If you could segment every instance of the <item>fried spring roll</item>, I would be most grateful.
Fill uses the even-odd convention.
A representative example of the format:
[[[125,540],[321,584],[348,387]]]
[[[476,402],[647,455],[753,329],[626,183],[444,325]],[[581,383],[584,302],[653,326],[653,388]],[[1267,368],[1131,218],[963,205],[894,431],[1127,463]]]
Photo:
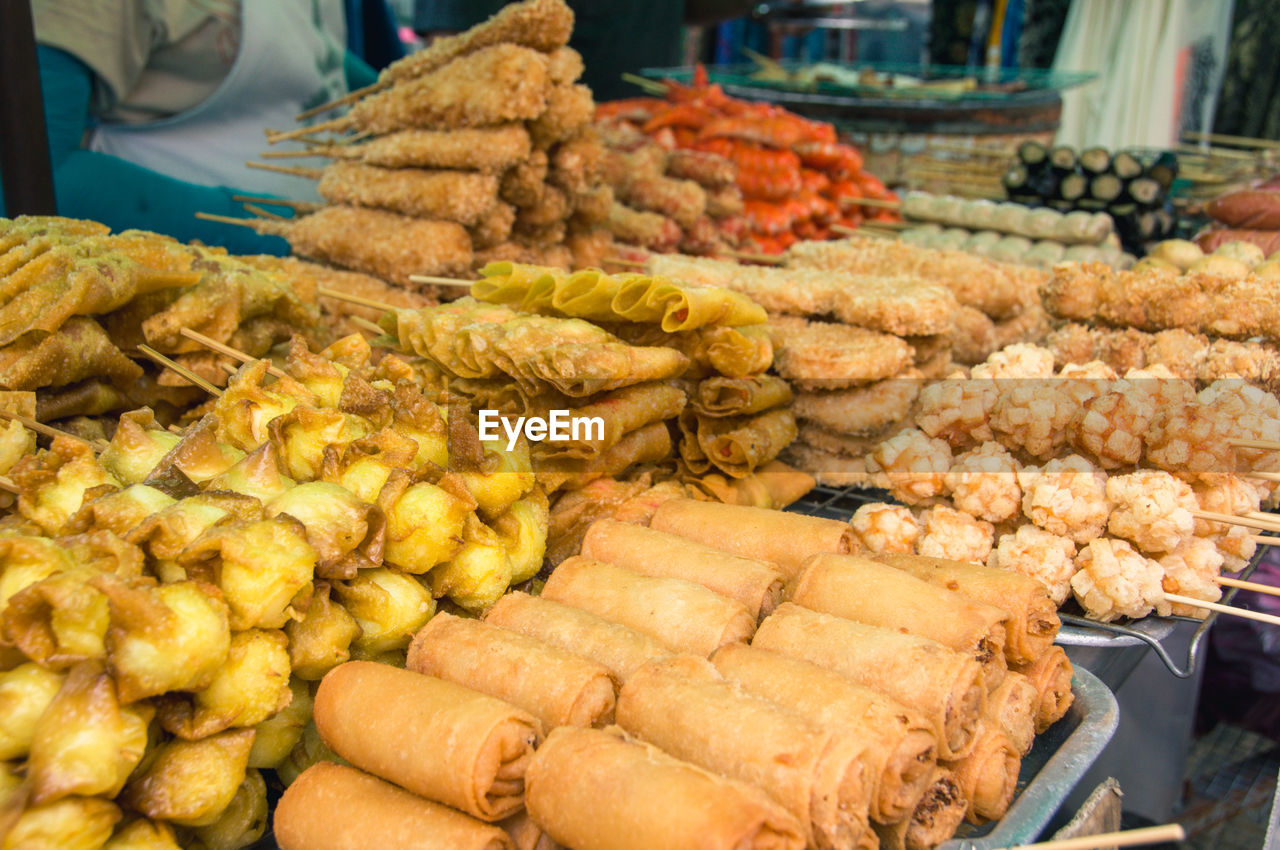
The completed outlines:
[[[739,478],[747,477],[757,468],[771,461],[797,437],[797,424],[790,409],[779,408],[755,415],[723,418],[698,418],[690,409],[682,416],[680,422],[682,430],[686,430],[689,418],[696,420],[695,433],[700,447],[710,463],[727,474]]]
[[[516,850],[558,850],[559,845],[535,823],[526,811],[522,811],[497,824],[510,836]]]
[[[755,647],[732,645],[720,648],[711,659],[723,677],[735,682],[746,692],[782,706],[823,727],[840,730],[867,744],[863,754],[870,782],[869,811],[872,820],[883,823],[896,822],[910,815],[927,787],[936,761],[936,737],[930,724],[919,713],[870,688],[866,688],[837,673],[814,664]]]
[[[970,823],[979,824],[1002,817],[1007,810],[1015,794],[1021,763],[1021,757],[1006,734],[997,728],[987,725],[984,721],[979,728],[972,751],[962,759],[945,763],[952,772],[969,804],[965,816]]]
[[[581,551],[583,557],[613,564],[647,576],[684,579],[698,584],[742,604],[758,622],[780,603],[783,584],[780,572],[770,563],[727,553],[683,538],[634,524],[601,519],[588,528]]]
[[[623,682],[637,669],[648,661],[668,657],[673,653],[667,646],[653,637],[620,624],[608,621],[588,611],[545,598],[514,591],[503,596],[486,614],[486,621],[593,660],[609,669],[618,682]]]
[[[759,413],[773,408],[790,404],[794,397],[790,387],[783,379],[770,375],[757,375],[752,377],[732,378],[720,376],[709,378],[699,383],[693,405],[696,411],[703,416],[720,417]]]
[[[1053,643],[1061,624],[1055,605],[1041,583],[1020,573],[952,560],[907,554],[885,553],[868,556],[873,559],[907,572],[921,579],[981,602],[1005,609],[1010,615],[1006,623],[1005,655],[1010,664],[1026,663],[1040,657]]]
[[[982,666],[988,691],[1000,683],[1006,672],[1004,652],[1004,624],[1007,614],[1004,610],[968,600],[879,562],[855,555],[817,555],[810,559],[800,575],[787,589],[788,599],[807,608],[861,623],[920,635],[973,658]]]
[[[930,850],[953,836],[965,816],[968,802],[950,770],[939,766],[934,768],[925,793],[910,816],[893,825],[873,825],[884,850]]]
[[[806,825],[808,845],[823,848],[863,847],[871,832],[867,821],[868,785],[860,756],[864,745],[848,735],[824,729],[766,700],[744,694],[703,659],[683,656],[646,665],[629,679],[619,693],[618,722],[623,729],[675,756],[734,779],[756,784]]]
[[[511,850],[515,846],[505,831],[406,791],[354,768],[322,761],[305,770],[287,789],[277,805],[272,830],[281,850],[352,850],[374,846],[384,850]]]
[[[528,811],[535,822],[560,844],[582,850],[799,850],[804,847],[804,832],[799,821],[755,786],[724,778],[667,755],[656,747],[625,740],[619,732],[562,727],[553,731],[536,753],[528,771]]]
[[[1036,731],[1036,721],[1040,699],[1039,693],[1027,677],[1010,670],[999,686],[988,694],[988,704],[986,718],[990,724],[1004,732],[1018,752],[1025,756],[1031,749]]]
[[[1035,727],[1036,734],[1041,734],[1068,712],[1074,698],[1071,688],[1073,673],[1072,665],[1063,648],[1055,645],[1035,661],[1024,665],[1014,665],[1012,669],[1026,676],[1039,693],[1039,701],[1036,712]]]
[[[543,597],[592,612],[605,619],[634,629],[657,639],[673,650],[705,656],[723,644],[749,640],[756,621],[744,606],[699,585],[682,579],[649,577],[620,567],[578,556],[567,559],[552,573],[543,590]]]
[[[815,612],[785,601],[759,628],[751,645],[801,658],[837,672],[921,712],[929,720],[938,739],[939,756],[952,759],[962,758],[972,748],[974,732],[985,707],[986,694],[981,667],[976,661],[928,639]]]
[[[834,520],[759,508],[701,502],[689,499],[674,499],[663,504],[654,515],[649,527],[687,538],[728,552],[776,563],[787,580],[794,578],[807,558],[816,553],[847,553],[851,551],[853,532],[847,524]]]
[[[563,725],[600,727],[614,721],[615,689],[608,669],[587,659],[491,623],[438,612],[416,635],[409,647],[406,668],[425,675],[434,676],[468,687],[518,706],[539,718],[545,731]]]
[[[517,811],[524,801],[523,777],[538,736],[538,721],[531,715],[501,701],[453,683],[374,662],[351,661],[333,669],[323,679],[315,697],[314,720],[324,742],[345,759],[408,790],[443,803],[486,821],[497,821]]]

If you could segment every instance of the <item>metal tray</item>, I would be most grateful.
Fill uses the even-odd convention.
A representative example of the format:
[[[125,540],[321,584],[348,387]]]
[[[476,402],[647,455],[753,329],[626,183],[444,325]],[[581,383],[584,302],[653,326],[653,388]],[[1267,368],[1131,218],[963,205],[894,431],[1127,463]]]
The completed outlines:
[[[1018,793],[1006,814],[1000,820],[978,827],[964,823],[954,838],[940,845],[939,850],[991,850],[1034,842],[1111,739],[1119,723],[1119,707],[1113,694],[1099,679],[1087,670],[1077,667],[1073,679],[1074,701],[1067,714],[1043,734],[1036,737],[1032,750],[1023,758],[1018,783]]]
[[[1117,649],[1145,645],[1150,647],[1173,675],[1179,678],[1188,678],[1194,675],[1205,647],[1208,631],[1219,615],[1213,611],[1204,619],[1175,616],[1166,617],[1150,616],[1141,619],[1102,623],[1078,615],[1059,611],[1063,625],[1055,642],[1065,646],[1090,647],[1098,650]],[[847,521],[856,509],[871,502],[896,502],[887,491],[875,489],[841,488],[819,485],[786,510]],[[1165,644],[1179,622],[1193,623],[1197,625],[1185,659],[1175,659]],[[1246,580],[1258,565],[1264,550],[1260,547],[1245,569],[1235,576]],[[1235,588],[1225,589],[1220,603],[1229,604],[1237,592]]]

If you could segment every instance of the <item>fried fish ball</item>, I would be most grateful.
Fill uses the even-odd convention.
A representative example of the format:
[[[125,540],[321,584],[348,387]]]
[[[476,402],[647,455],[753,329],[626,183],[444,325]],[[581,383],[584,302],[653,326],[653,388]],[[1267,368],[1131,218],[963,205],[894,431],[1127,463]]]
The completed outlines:
[[[884,503],[873,503],[860,506],[854,513],[850,521],[853,529],[864,547],[869,551],[879,553],[913,553],[920,534],[919,523],[906,507]]]
[[[958,455],[944,481],[955,507],[971,515],[994,523],[1001,522],[1017,515],[1020,509],[1021,493],[1016,474],[1022,465],[998,443],[989,441],[976,448]]]
[[[1114,504],[1108,523],[1108,533],[1128,540],[1145,553],[1170,553],[1192,535],[1195,526],[1194,513],[1199,509],[1195,494],[1187,483],[1166,472],[1155,470],[1140,470],[1130,474],[1110,476],[1106,485],[1107,498]]]
[[[181,850],[171,826],[165,823],[144,818],[137,818],[117,829],[102,850]]]
[[[354,559],[347,559],[368,537],[372,523],[377,521],[374,507],[364,502],[340,485],[322,482],[306,482],[286,491],[265,505],[265,512],[268,517],[284,514],[298,520],[305,529],[307,540],[319,557],[316,567],[317,573],[323,577],[351,578],[358,564]],[[344,559],[350,560],[350,570],[336,569]],[[363,564],[377,566],[366,558]]]
[[[542,567],[545,553],[549,523],[549,506],[547,496],[536,488],[531,494],[515,502],[491,524],[505,550],[511,566],[510,584],[518,584],[534,577]]]
[[[1212,481],[1234,473],[1237,467],[1237,455],[1225,436],[1232,431],[1232,424],[1215,408],[1197,403],[1159,410],[1145,434],[1145,458],[1154,466],[1168,471],[1184,479]]]
[[[345,609],[355,620],[362,633],[351,642],[353,649],[364,655],[374,655],[404,648],[408,645],[413,635],[435,613],[436,603],[431,593],[411,575],[389,568],[382,568],[360,570],[355,579],[333,583],[333,590]]]
[[[432,595],[446,595],[468,610],[479,611],[494,603],[512,582],[513,576],[512,564],[500,537],[473,514],[467,517],[463,532],[464,544],[454,557],[430,572],[429,578]]]
[[[994,526],[990,523],[944,505],[937,505],[922,512],[920,516],[921,536],[918,545],[919,554],[927,556],[974,563],[984,563],[991,551],[994,540]]]
[[[308,682],[294,676],[289,683],[291,698],[287,706],[272,716],[254,725],[255,736],[248,763],[250,768],[274,769],[280,765],[302,738],[303,731],[312,716],[313,700]]]
[[[285,635],[282,631],[251,629],[232,634],[226,661],[206,688],[189,695],[172,694],[161,698],[158,704],[159,719],[165,730],[185,740],[197,740],[233,727],[255,726],[285,708],[291,699],[289,687],[290,662]]]
[[[162,458],[180,442],[181,437],[156,425],[149,410],[121,414],[116,431],[107,448],[99,455],[98,462],[124,484],[136,484],[145,480]]]
[[[1077,410],[1067,428],[1069,440],[1073,446],[1092,455],[1104,469],[1133,466],[1141,459],[1145,434],[1155,413],[1155,409],[1147,400],[1144,394],[1135,391],[1133,385],[1126,380],[1113,384],[1113,389],[1089,399]]]
[[[0,674],[0,761],[26,757],[40,718],[59,691],[65,678],[63,674],[48,670],[35,663],[26,663]]]
[[[229,804],[212,824],[194,827],[193,832],[194,836],[206,850],[240,850],[257,842],[264,834],[268,821],[268,807],[265,782],[259,770],[249,769],[243,781]]]
[[[1280,403],[1274,395],[1239,378],[1220,378],[1199,392],[1196,399],[1217,413],[1228,430],[1221,435],[1239,439],[1280,440]],[[1238,447],[1235,454],[1245,469],[1276,471],[1274,451]]]
[[[308,544],[302,524],[286,515],[263,520],[228,522],[209,529],[183,551],[179,561],[189,568],[217,559],[218,585],[230,611],[230,626],[236,630],[258,627],[272,629],[281,628],[296,611],[305,610],[306,598],[299,600],[300,592],[310,589],[317,557],[315,550]]]
[[[231,803],[246,777],[247,760],[255,733],[252,729],[236,729],[197,741],[171,740],[161,745],[155,755],[131,778],[120,797],[123,803],[149,817],[168,821],[181,826],[206,826],[215,822]]]
[[[528,443],[521,439],[509,452],[505,446],[496,441],[486,445],[483,471],[476,472],[465,470],[458,472],[459,476],[477,503],[478,509],[488,518],[495,517],[532,489],[536,480],[532,468]]]
[[[106,637],[110,618],[106,596],[88,582],[98,574],[81,566],[53,575],[21,590],[11,598],[3,613],[3,630],[6,640],[20,649],[30,659],[53,669],[62,669],[82,661],[105,659],[106,653]]]
[[[987,562],[990,567],[1014,571],[1038,580],[1044,585],[1055,604],[1060,606],[1072,594],[1071,579],[1077,570],[1075,543],[1069,538],[1046,531],[1030,523],[1018,527],[1014,533],[1001,535]]]
[[[991,412],[991,427],[998,440],[1012,450],[1022,450],[1039,459],[1053,458],[1067,442],[1067,428],[1079,407],[1061,381],[1051,379],[1013,380],[1005,385]]]
[[[350,659],[350,644],[362,634],[361,627],[350,613],[333,599],[333,590],[328,582],[316,582],[304,616],[285,625],[284,630],[289,639],[289,654],[293,673],[303,680],[318,681],[330,669]]]
[[[144,702],[122,707],[117,698],[116,687],[111,678],[99,664],[87,663],[72,668],[58,692],[36,724],[27,763],[28,776],[31,782],[31,802],[39,806],[73,795],[114,797],[123,788],[128,777],[141,760],[148,744],[148,727],[155,709]]]
[[[99,850],[108,842],[114,826],[121,818],[121,810],[110,801],[93,797],[73,796],[44,805],[31,806],[24,809],[0,844],[3,850],[95,850]]]
[[[1162,615],[1168,615],[1170,608],[1164,597],[1161,581],[1163,571],[1158,563],[1133,550],[1128,542],[1107,538],[1089,540],[1076,557],[1078,570],[1071,580],[1074,595],[1089,617],[1107,622],[1123,617],[1144,617],[1154,609]]]
[[[879,445],[868,457],[868,471],[874,462],[875,471],[887,481],[890,492],[897,498],[909,505],[943,494],[945,487],[945,477],[952,464],[951,448],[945,441],[930,437],[918,429],[905,429]]]
[[[120,699],[125,704],[173,690],[199,690],[211,682],[226,659],[230,641],[227,606],[211,587],[190,581],[154,586],[134,586],[118,580],[103,580],[96,583],[110,602],[111,624],[107,636],[108,664],[116,683]]]
[[[1102,534],[1110,514],[1110,504],[1106,495],[1106,476],[1086,459],[1078,455],[1069,455],[1063,458],[1051,460],[1043,468],[1028,466],[1017,474],[1023,493],[1023,513],[1036,524],[1051,533],[1065,536],[1078,543],[1086,543]]]
[[[426,482],[404,486],[405,480],[388,482],[379,497],[379,504],[387,518],[387,533],[383,556],[386,562],[410,573],[422,574],[455,556],[462,546],[462,534],[465,519],[474,508],[474,501],[465,501],[442,487]]]
[[[1159,563],[1164,572],[1162,587],[1165,592],[1215,602],[1221,598],[1222,590],[1216,580],[1220,575],[1224,559],[1212,542],[1203,538],[1191,537],[1181,542],[1177,548],[1159,558]],[[1209,610],[1182,603],[1172,603],[1171,610],[1174,615],[1203,618],[1209,615]]]

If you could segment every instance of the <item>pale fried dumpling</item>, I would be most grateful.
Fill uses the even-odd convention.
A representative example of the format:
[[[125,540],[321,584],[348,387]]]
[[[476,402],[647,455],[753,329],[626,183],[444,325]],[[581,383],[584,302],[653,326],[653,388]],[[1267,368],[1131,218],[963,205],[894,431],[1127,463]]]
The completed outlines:
[[[155,710],[145,702],[122,707],[111,678],[100,665],[89,663],[73,668],[35,726],[27,764],[28,776],[32,784],[32,802],[38,805],[73,795],[115,797],[142,758],[148,743],[147,729]]]
[[[62,669],[83,661],[104,659],[106,655],[106,637],[110,618],[106,596],[89,582],[100,573],[81,567],[58,573],[25,588],[13,596],[3,613],[3,636],[31,659],[53,669]]]
[[[549,522],[549,509],[547,496],[536,488],[529,495],[515,502],[491,524],[506,552],[511,566],[510,584],[517,584],[533,577],[540,571],[544,559]]]
[[[457,473],[477,503],[479,509],[488,519],[498,515],[514,502],[532,489],[536,479],[532,469],[528,444],[521,439],[511,451],[495,442],[485,446],[483,471],[461,471]]]
[[[214,412],[217,422],[216,439],[246,452],[252,451],[268,440],[270,422],[291,411],[301,403],[310,405],[317,401],[314,395],[301,384],[290,378],[280,378],[269,387],[263,388],[262,382],[270,363],[259,361],[245,367],[230,380],[227,387],[215,403]]]
[[[394,429],[403,436],[414,441],[419,448],[414,460],[414,467],[420,467],[428,462],[442,468],[449,468],[449,435],[446,411],[424,398],[421,392],[410,386],[397,386],[394,398]]]
[[[239,850],[255,843],[264,834],[268,819],[268,808],[265,782],[259,771],[250,768],[231,802],[213,823],[194,828],[193,833],[206,850]]]
[[[99,464],[90,445],[78,439],[59,437],[53,440],[50,450],[25,458],[12,469],[11,475],[21,491],[18,501],[19,512],[26,518],[38,524],[47,535],[61,534],[67,522],[82,506],[86,491],[105,485],[119,488],[120,482]]]
[[[290,667],[287,640],[283,632],[253,629],[233,633],[226,661],[206,688],[189,695],[170,694],[159,700],[159,719],[166,730],[184,739],[197,740],[233,727],[254,726],[277,713],[289,704],[291,694],[288,686]]]
[[[307,541],[315,549],[318,556],[317,572],[323,577],[352,578],[358,566],[378,566],[378,562],[364,558],[364,564],[348,558],[370,535],[384,530],[382,519],[372,504],[363,502],[347,489],[337,484],[322,482],[306,482],[281,494],[266,505],[266,516],[285,514],[299,520],[305,528]],[[350,560],[349,570],[335,569],[345,560]],[[380,544],[373,553],[380,560]]]
[[[254,735],[253,729],[236,729],[197,741],[172,740],[161,745],[153,758],[130,780],[120,797],[125,804],[147,816],[185,826],[204,826],[214,823],[232,802],[246,776],[247,761]]]
[[[284,472],[299,482],[319,479],[326,448],[335,446],[339,448],[368,435],[370,424],[362,418],[348,415],[337,410],[300,407],[272,422],[269,430],[272,444],[276,446]]]
[[[308,682],[296,677],[288,683],[292,698],[286,707],[274,715],[258,723],[254,728],[256,732],[248,763],[251,768],[274,769],[280,765],[302,738],[303,731],[312,716],[313,700]]]
[[[26,756],[40,718],[61,687],[64,678],[62,674],[48,670],[34,663],[26,663],[0,674],[0,760],[20,759]]]
[[[121,490],[109,493],[85,503],[78,513],[68,523],[66,531],[77,532],[98,529],[110,531],[123,536],[130,532],[151,516],[175,504],[176,500],[171,496],[153,487],[143,484],[134,484]]]
[[[178,558],[186,548],[217,524],[232,517],[249,519],[261,517],[261,504],[257,499],[228,492],[203,493],[183,499],[146,518],[127,532],[126,539],[147,549],[153,558],[170,560]]]
[[[500,537],[472,513],[467,516],[463,533],[464,545],[451,560],[430,572],[429,577],[432,593],[437,596],[446,595],[463,607],[475,611],[480,611],[493,604],[513,581],[513,567]]]
[[[392,477],[379,495],[378,505],[386,516],[387,530],[384,556],[385,562],[415,574],[424,573],[455,556],[463,544],[462,535],[464,520],[475,509],[475,504],[440,486],[426,482],[409,484],[406,476],[399,474]]]
[[[148,409],[121,414],[117,428],[108,446],[99,456],[99,463],[125,484],[136,484],[145,480],[161,459],[181,442],[181,436],[159,427],[152,412]]]
[[[0,474],[7,474],[16,463],[24,457],[35,453],[37,446],[36,435],[16,420],[0,421]]]
[[[0,846],[5,850],[100,850],[106,843],[112,832],[113,827],[121,818],[120,809],[112,803],[101,798],[76,796],[64,798],[46,805],[31,806],[24,809]]]
[[[289,655],[294,674],[304,680],[317,681],[329,670],[350,659],[350,644],[361,634],[361,627],[350,613],[333,599],[331,587],[327,582],[317,580],[303,618],[286,623],[284,630],[289,639]]]
[[[144,818],[137,818],[120,827],[118,827],[102,850],[181,850],[171,826],[165,823]]]
[[[155,464],[148,477],[154,480],[164,475],[169,468],[175,469],[192,482],[203,483],[227,470],[244,456],[244,452],[238,448],[219,441],[217,437],[216,421],[208,416],[187,429],[173,449]]]
[[[419,444],[389,428],[384,428],[345,447],[333,467],[325,466],[324,480],[339,484],[353,493],[364,502],[376,503],[380,493],[394,470],[405,470],[414,467]]]
[[[361,570],[354,580],[334,582],[333,589],[338,598],[360,627],[362,633],[353,642],[353,648],[365,657],[406,647],[413,635],[435,613],[436,603],[430,592],[412,576],[399,571],[383,568]]]
[[[245,456],[224,472],[209,481],[206,489],[210,491],[226,491],[253,497],[265,503],[294,487],[297,482],[281,473],[278,450],[270,443],[266,443]]]
[[[0,611],[7,605],[12,596],[27,586],[34,584],[60,571],[72,568],[74,564],[64,549],[48,538],[22,535],[0,535]]]

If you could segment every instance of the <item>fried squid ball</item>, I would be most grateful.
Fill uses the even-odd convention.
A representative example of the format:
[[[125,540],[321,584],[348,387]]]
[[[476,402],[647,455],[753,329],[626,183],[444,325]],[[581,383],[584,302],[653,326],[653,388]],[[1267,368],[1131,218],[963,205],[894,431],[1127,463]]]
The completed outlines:
[[[880,553],[913,553],[920,533],[919,524],[909,510],[902,506],[884,503],[864,504],[853,513],[850,524],[865,550]]]
[[[1115,504],[1108,522],[1108,533],[1128,540],[1144,552],[1157,554],[1171,552],[1192,535],[1195,525],[1194,512],[1199,508],[1195,494],[1187,483],[1165,472],[1156,470],[1140,470],[1133,473],[1109,477],[1106,486],[1107,499]]]
[[[73,796],[49,804],[25,807],[2,842],[4,850],[54,850],[100,850],[107,842],[114,826],[121,818],[121,811],[115,804],[101,798]]]
[[[946,476],[945,483],[955,507],[973,516],[995,523],[1001,522],[1017,515],[1020,509],[1021,495],[1017,474],[1021,466],[1004,447],[994,441],[989,441],[956,457],[955,463]]]
[[[951,448],[945,441],[930,437],[918,429],[904,430],[877,446],[868,457],[868,471],[875,473],[886,482],[891,494],[907,504],[915,504],[941,494],[945,488],[945,476],[952,463]]]
[[[1016,343],[993,353],[984,362],[973,367],[971,377],[978,379],[1031,379],[1052,377],[1054,373],[1054,355],[1051,350],[1036,345],[1024,343]]]
[[[1068,426],[1068,438],[1073,446],[1092,455],[1105,470],[1136,465],[1141,458],[1145,434],[1155,413],[1155,408],[1125,380],[1115,383],[1113,391],[1102,393],[1084,402]]]
[[[1042,468],[1026,467],[1017,475],[1023,492],[1023,513],[1038,526],[1054,534],[1065,536],[1077,543],[1084,543],[1101,535],[1106,525],[1110,511],[1110,504],[1106,496],[1106,476],[1086,459],[1078,455],[1070,455],[1050,461]]]
[[[20,759],[27,755],[38,723],[42,715],[58,693],[65,677],[59,673],[48,670],[34,663],[24,663],[13,669],[0,674],[0,760]]]
[[[1212,542],[1204,538],[1190,537],[1181,543],[1176,549],[1160,558],[1159,563],[1164,571],[1162,586],[1164,592],[1213,602],[1221,599],[1222,591],[1216,580],[1220,575],[1224,559]],[[1182,603],[1171,603],[1173,615],[1205,618],[1210,611]]]
[[[1054,457],[1067,442],[1067,429],[1079,406],[1059,380],[1045,379],[1012,381],[1002,384],[1000,395],[992,409],[990,420],[996,439],[1012,450],[1021,450],[1041,460]]]
[[[435,613],[436,603],[430,592],[411,575],[385,567],[359,571],[355,579],[333,583],[334,593],[359,626],[361,633],[352,643],[353,649],[366,656],[406,648],[414,633]]]
[[[248,758],[254,735],[253,729],[236,729],[197,741],[172,740],[161,745],[140,772],[132,776],[121,797],[125,804],[151,818],[169,821],[180,826],[206,826],[215,822],[231,803],[245,778]]]
[[[1075,561],[1076,544],[1066,537],[1049,532],[1029,523],[1019,526],[1013,534],[1002,534],[987,563],[990,567],[1014,571],[1038,580],[1044,585],[1055,604],[1060,605],[1071,596],[1071,579],[1077,569]]]
[[[937,505],[922,512],[920,516],[921,532],[918,548],[918,554],[972,563],[984,563],[991,552],[994,538],[994,526],[990,523],[949,507]]]
[[[1159,563],[1136,552],[1127,542],[1108,538],[1091,539],[1076,557],[1078,570],[1070,581],[1075,597],[1090,618],[1108,622],[1124,617],[1137,618],[1145,616],[1154,609],[1163,616],[1170,612],[1161,583],[1163,571]]]
[[[313,699],[308,682],[294,676],[289,683],[291,699],[284,709],[254,726],[255,735],[248,763],[251,768],[274,769],[284,762],[290,752],[301,740],[304,729],[312,717]]]
[[[1214,481],[1233,473],[1237,466],[1237,457],[1227,438],[1233,427],[1218,410],[1197,402],[1158,411],[1145,436],[1145,458],[1154,466],[1191,481],[1197,480]]]
[[[918,427],[931,437],[944,439],[955,448],[963,448],[994,439],[989,423],[990,415],[999,395],[999,387],[991,380],[958,379],[948,378],[925,386],[919,394],[919,411],[916,417]]]

